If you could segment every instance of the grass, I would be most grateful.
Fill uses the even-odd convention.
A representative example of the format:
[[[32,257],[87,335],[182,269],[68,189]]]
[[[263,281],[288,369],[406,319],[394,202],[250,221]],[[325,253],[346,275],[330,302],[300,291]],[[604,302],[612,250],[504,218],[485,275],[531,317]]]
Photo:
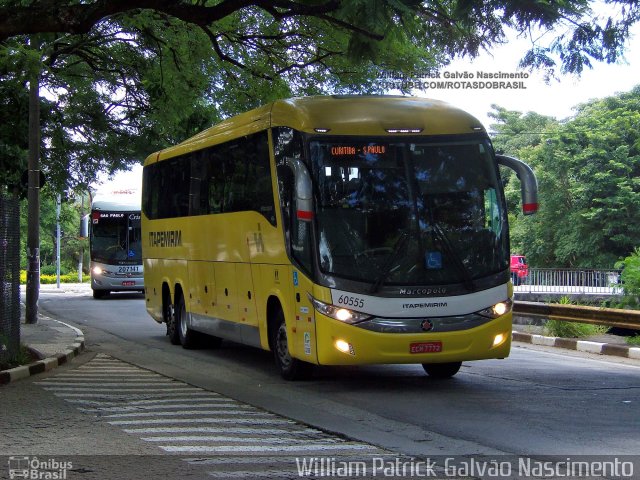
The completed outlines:
[[[14,357],[10,359],[4,360],[0,360],[0,370],[4,370],[14,368],[22,365],[26,365],[35,361],[39,360],[33,356],[27,346],[23,344],[21,344],[18,351]]]
[[[636,347],[640,347],[640,335],[634,335],[636,336],[631,336],[626,338],[626,343],[631,346]]]
[[[597,325],[575,322],[556,320],[548,320],[544,327],[545,333],[550,336],[565,338],[583,338],[606,333],[610,327],[602,325]],[[574,304],[568,296],[564,296],[556,302],[563,305],[569,305]]]
[[[606,333],[610,327],[601,325],[597,325],[557,320],[548,320],[545,325],[545,333],[551,336],[565,338],[583,338]]]

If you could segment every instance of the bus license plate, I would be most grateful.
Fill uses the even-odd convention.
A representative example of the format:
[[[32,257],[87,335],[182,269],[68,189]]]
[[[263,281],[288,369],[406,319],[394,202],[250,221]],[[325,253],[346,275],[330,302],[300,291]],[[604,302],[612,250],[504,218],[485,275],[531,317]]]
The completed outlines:
[[[122,284],[122,286],[135,286],[135,281],[123,281]]]
[[[121,266],[119,267],[118,268],[118,273],[138,273],[139,271],[139,267],[137,266]]]
[[[411,354],[432,353],[437,353],[442,352],[442,341],[432,341],[430,342],[416,342],[410,344],[409,350]]]

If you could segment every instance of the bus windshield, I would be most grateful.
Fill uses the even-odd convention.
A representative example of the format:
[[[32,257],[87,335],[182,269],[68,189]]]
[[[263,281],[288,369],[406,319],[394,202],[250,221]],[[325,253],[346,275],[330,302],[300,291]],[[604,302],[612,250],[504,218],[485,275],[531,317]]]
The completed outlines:
[[[461,283],[473,290],[473,281],[508,269],[506,217],[497,167],[490,145],[486,140],[435,143],[416,138],[410,141],[369,138],[343,139],[311,139],[309,146],[311,168],[317,190],[316,203],[317,236],[320,268],[324,273],[353,280],[372,283],[374,291],[382,285],[437,285]]]
[[[94,211],[92,215],[91,250],[91,260],[108,264],[123,265],[142,264],[141,236],[141,227],[140,212],[116,212]]]

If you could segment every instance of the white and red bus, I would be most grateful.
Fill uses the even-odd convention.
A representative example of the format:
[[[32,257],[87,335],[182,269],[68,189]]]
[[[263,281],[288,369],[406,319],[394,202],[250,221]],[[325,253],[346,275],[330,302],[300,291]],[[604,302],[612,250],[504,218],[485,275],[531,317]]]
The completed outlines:
[[[91,286],[94,298],[102,298],[115,291],[144,291],[141,243],[141,201],[140,192],[136,190],[123,189],[97,194],[93,200],[91,208],[89,233],[91,266]]]

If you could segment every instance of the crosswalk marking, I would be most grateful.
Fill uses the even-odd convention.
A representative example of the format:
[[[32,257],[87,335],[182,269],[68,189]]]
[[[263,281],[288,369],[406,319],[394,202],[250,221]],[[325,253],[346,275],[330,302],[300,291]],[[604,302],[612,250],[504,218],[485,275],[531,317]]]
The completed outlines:
[[[171,418],[163,419],[126,420],[108,421],[107,423],[114,425],[147,425],[170,424],[177,424],[210,423],[214,424],[223,423],[248,424],[264,425],[265,424],[283,424],[288,423],[293,424],[294,422],[280,418],[266,419],[250,418],[252,419],[229,417],[231,418],[222,418],[218,417],[214,418],[205,417],[203,418],[185,418],[175,419]]]
[[[199,402],[228,402],[233,404],[237,403],[234,400],[222,397],[218,395],[209,392],[209,395],[204,395],[195,397],[189,396],[166,398],[156,398],[132,400],[126,403],[129,406],[142,406],[146,405],[151,406],[154,404],[170,404],[178,402],[189,402],[191,407],[196,407]],[[122,405],[122,401],[108,401],[84,399],[69,399],[68,402],[72,403],[99,406],[117,406]],[[184,403],[179,406],[184,407]]]
[[[141,437],[142,440],[150,442],[201,442],[252,443],[286,444],[292,442],[293,437],[277,437],[271,438],[267,441],[261,437],[235,437],[227,435],[178,435],[174,436],[163,436]],[[305,440],[308,446],[313,441]]]
[[[258,411],[252,411],[249,406],[246,410],[239,410],[207,410],[203,411],[195,410],[171,411],[136,412],[116,413],[103,415],[103,418],[123,418],[127,417],[131,418],[138,417],[169,416],[183,416],[204,415],[202,414],[213,415],[220,414],[225,416],[232,415],[260,415],[266,417],[276,416],[275,415]]]
[[[294,433],[297,435],[322,434],[319,430],[308,428],[299,429],[294,432],[290,430],[278,428],[262,428],[224,427],[225,428],[213,427],[147,427],[145,428],[140,428],[124,429],[125,432],[139,435],[154,433],[222,433],[239,434],[262,435],[290,435]]]
[[[100,354],[79,368],[36,382],[43,388],[73,404],[85,414],[97,416],[103,421],[154,446],[166,455],[179,455],[183,461],[206,468],[209,476],[217,478],[300,478],[296,463],[300,456],[329,456],[337,461],[361,461],[373,455],[388,456],[389,452],[369,444],[342,438],[232,399],[132,365],[105,355]]]
[[[55,395],[66,399],[72,397],[77,398],[77,397],[89,399],[89,398],[114,399],[129,399],[134,398],[139,399],[152,398],[155,394],[147,394],[141,393],[137,394],[133,393],[121,393],[117,394],[101,393],[90,393],[86,392],[78,393],[54,392]],[[184,392],[169,391],[171,392],[156,392],[155,395],[162,394],[163,397],[179,397],[184,395]],[[207,392],[202,392],[194,391],[189,394],[196,396],[206,396]],[[44,388],[48,390],[54,391],[56,389]]]
[[[235,446],[231,445],[218,446],[208,445],[197,445],[177,446],[173,445],[165,446],[160,446],[160,448],[168,452],[179,453],[204,453],[215,454],[236,453],[241,452],[245,453],[264,452],[299,452],[307,454],[310,452],[315,452],[349,450],[378,450],[378,448],[372,445],[360,444],[337,444],[330,443],[326,444],[284,445],[273,446],[269,445],[256,446],[242,445]]]
[[[120,406],[105,406],[94,408],[89,408],[79,407],[80,411],[91,412],[130,412],[144,410],[153,410],[159,407],[156,405],[146,405],[143,404],[139,405],[133,405],[120,407]],[[189,409],[206,408],[213,408],[226,409],[237,408],[237,405],[223,402],[218,403],[189,404]],[[160,404],[163,409],[169,410],[173,409],[177,410],[181,410],[185,408],[184,404]]]

